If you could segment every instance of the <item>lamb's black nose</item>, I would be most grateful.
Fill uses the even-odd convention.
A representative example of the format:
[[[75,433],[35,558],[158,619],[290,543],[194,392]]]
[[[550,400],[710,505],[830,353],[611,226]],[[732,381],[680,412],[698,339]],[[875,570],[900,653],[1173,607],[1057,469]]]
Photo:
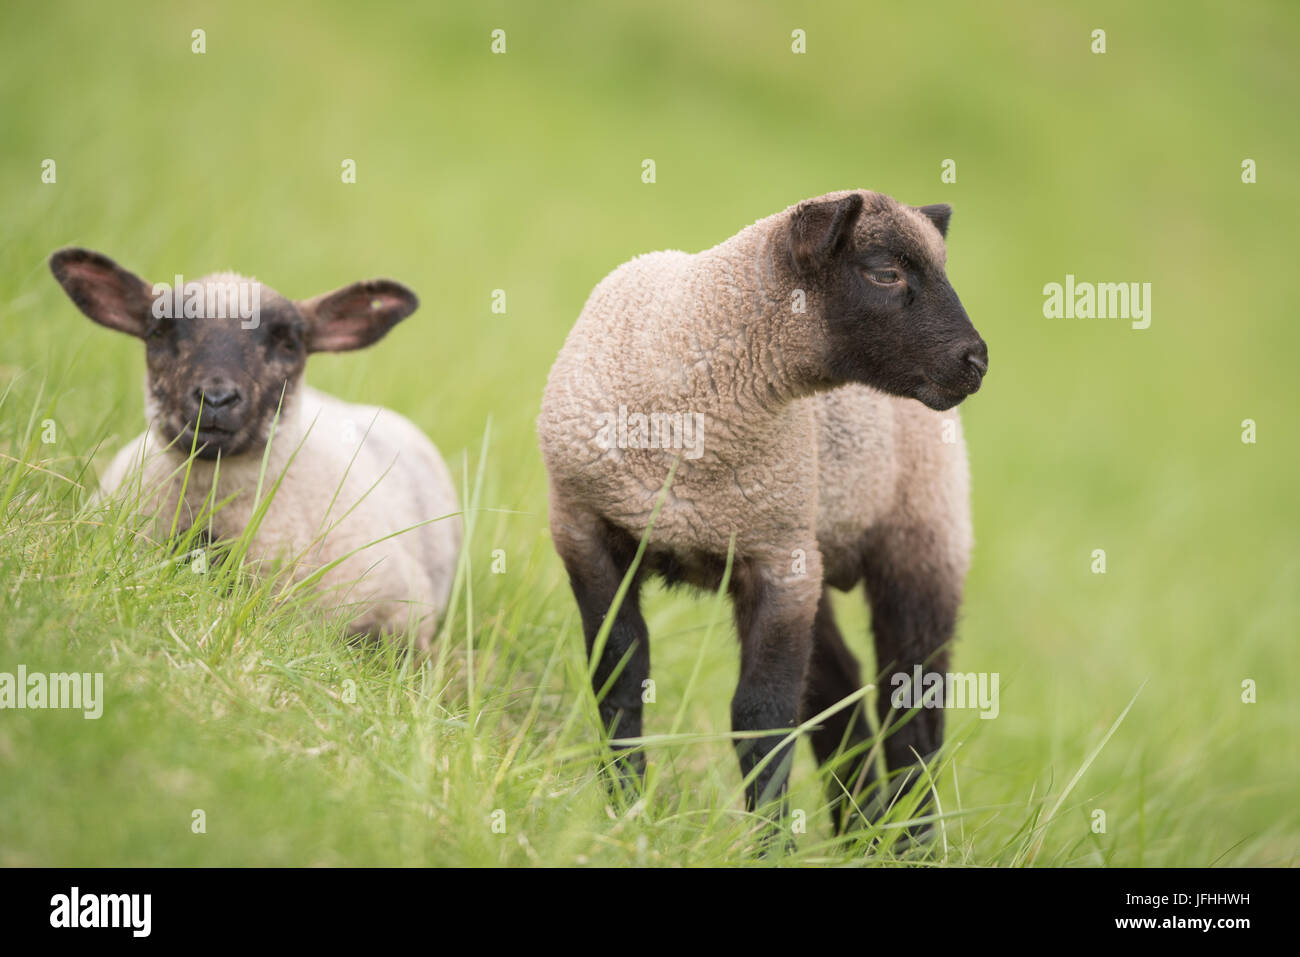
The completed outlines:
[[[974,369],[982,378],[987,371],[988,367],[988,355],[986,343],[981,342],[979,347],[968,352],[965,358],[968,365]]]
[[[195,390],[195,398],[201,400],[204,407],[211,408],[221,408],[232,405],[238,402],[240,398],[240,394],[237,389],[224,385],[214,385],[200,388]]]

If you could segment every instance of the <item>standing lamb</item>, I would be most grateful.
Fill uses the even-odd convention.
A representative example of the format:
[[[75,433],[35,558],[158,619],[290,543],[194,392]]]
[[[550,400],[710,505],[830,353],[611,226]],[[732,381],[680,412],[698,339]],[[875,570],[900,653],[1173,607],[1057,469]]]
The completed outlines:
[[[432,442],[408,420],[389,410],[347,403],[305,386],[303,374],[308,353],[355,350],[375,342],[418,307],[417,297],[408,288],[387,279],[360,282],[309,300],[291,301],[254,280],[230,273],[214,274],[176,288],[149,284],[97,252],[68,247],[51,256],[52,273],[78,308],[95,322],[145,341],[147,430],[118,453],[101,481],[101,494],[130,498],[150,520],[154,536],[165,539],[178,515],[180,532],[200,521],[204,538],[213,541],[237,539],[254,519],[259,487],[264,500],[280,482],[253,536],[246,557],[258,564],[288,562],[295,581],[316,577],[324,606],[346,623],[350,635],[373,637],[413,634],[417,649],[428,649],[452,585],[462,535],[459,508],[448,470]]]
[[[597,690],[613,680],[598,707],[610,735],[624,740],[642,735],[642,685],[650,670],[647,628],[639,607],[639,587],[649,573],[714,591],[720,586],[732,537],[735,557],[730,586],[741,649],[740,678],[730,707],[734,732],[787,729],[861,689],[859,666],[834,623],[827,586],[845,590],[866,582],[879,672],[910,673],[915,665],[944,672],[972,544],[965,446],[954,406],[980,387],[989,355],[945,275],[948,205],[913,208],[871,191],[844,191],[812,199],[758,222],[710,250],[650,252],[618,267],[594,289],[551,370],[539,420],[540,444],[550,478],[550,529],[579,606],[589,652],[638,547],[673,462],[678,468],[593,672]],[[891,731],[883,746],[891,777],[903,778],[942,744],[942,710],[891,713],[890,694],[880,695],[879,712]],[[810,735],[817,759],[824,764],[871,736],[862,711],[846,707]],[[747,807],[784,796],[793,747],[786,747],[747,787]],[[838,828],[845,787],[875,781],[860,746],[831,787]],[[737,740],[741,770],[747,776],[786,736],[776,733]],[[624,774],[644,774],[644,758],[638,750],[621,756]]]

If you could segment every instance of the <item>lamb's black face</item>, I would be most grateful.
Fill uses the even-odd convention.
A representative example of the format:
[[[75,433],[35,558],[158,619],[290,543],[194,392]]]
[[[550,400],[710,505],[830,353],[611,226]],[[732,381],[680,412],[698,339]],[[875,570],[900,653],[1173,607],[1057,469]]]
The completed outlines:
[[[226,457],[263,450],[282,401],[288,404],[302,376],[307,356],[306,323],[294,305],[262,286],[257,320],[206,315],[188,318],[150,318],[145,334],[148,389],[151,415],[162,437],[183,452],[193,447],[200,458]]]
[[[988,365],[988,347],[976,331],[944,272],[944,237],[950,212],[949,206],[909,208],[881,195],[853,193],[841,199],[805,204],[797,209],[791,222],[791,254],[797,271],[816,287],[828,336],[826,366],[833,382],[859,382],[892,394],[917,399],[934,410],[948,410],[979,389]]]
[[[299,385],[309,353],[356,350],[375,342],[419,306],[415,294],[399,283],[382,279],[358,282],[309,300],[291,301],[256,281],[228,274],[210,276],[185,285],[180,293],[165,284],[151,285],[99,253],[77,247],[57,251],[49,261],[54,276],[80,310],[97,323],[144,340],[146,347],[149,417],[161,437],[182,453],[194,448],[201,459],[261,452],[277,414]]]

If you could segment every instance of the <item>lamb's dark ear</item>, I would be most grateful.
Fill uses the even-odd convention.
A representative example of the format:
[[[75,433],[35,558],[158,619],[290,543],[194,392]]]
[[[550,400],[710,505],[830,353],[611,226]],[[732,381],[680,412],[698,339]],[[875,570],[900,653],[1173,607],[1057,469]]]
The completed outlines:
[[[109,328],[142,338],[148,326],[153,301],[152,286],[102,254],[82,248],[68,247],[57,251],[51,256],[50,267],[54,276],[77,307],[89,318]]]
[[[379,279],[355,283],[331,293],[296,303],[308,324],[307,347],[309,352],[337,352],[357,349],[370,345],[384,336],[392,327],[415,311],[419,300],[410,289],[392,280]]]
[[[942,236],[946,237],[953,207],[947,204],[933,204],[920,207],[916,210],[926,216],[935,226]]]
[[[863,197],[856,192],[841,199],[802,203],[792,212],[790,228],[790,255],[796,270],[801,274],[808,274],[826,266],[837,255],[851,246],[853,228],[863,207]]]

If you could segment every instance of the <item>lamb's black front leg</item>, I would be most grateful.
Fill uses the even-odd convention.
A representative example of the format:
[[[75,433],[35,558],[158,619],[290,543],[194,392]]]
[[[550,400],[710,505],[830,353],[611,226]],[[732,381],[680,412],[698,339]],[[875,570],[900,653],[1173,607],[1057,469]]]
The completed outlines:
[[[632,563],[637,543],[631,536],[594,515],[571,516],[567,522],[552,521],[553,538],[566,567],[581,616],[589,660],[595,652],[597,639],[621,584]],[[648,630],[639,607],[640,574],[631,581],[596,658],[592,682],[604,728],[611,738],[635,738],[642,734],[642,693],[650,668]],[[635,790],[644,776],[645,760],[641,750],[628,750],[628,746],[612,745],[616,754],[614,786],[621,785],[628,791]]]
[[[731,706],[733,732],[774,731],[769,735],[735,741],[742,773],[746,778],[769,754],[773,757],[758,773],[746,789],[746,806],[750,811],[779,798],[784,815],[788,776],[794,753],[794,740],[781,744],[798,721],[820,585],[819,579],[788,581],[775,572],[747,563],[736,568],[732,590],[741,649],[740,677]]]

